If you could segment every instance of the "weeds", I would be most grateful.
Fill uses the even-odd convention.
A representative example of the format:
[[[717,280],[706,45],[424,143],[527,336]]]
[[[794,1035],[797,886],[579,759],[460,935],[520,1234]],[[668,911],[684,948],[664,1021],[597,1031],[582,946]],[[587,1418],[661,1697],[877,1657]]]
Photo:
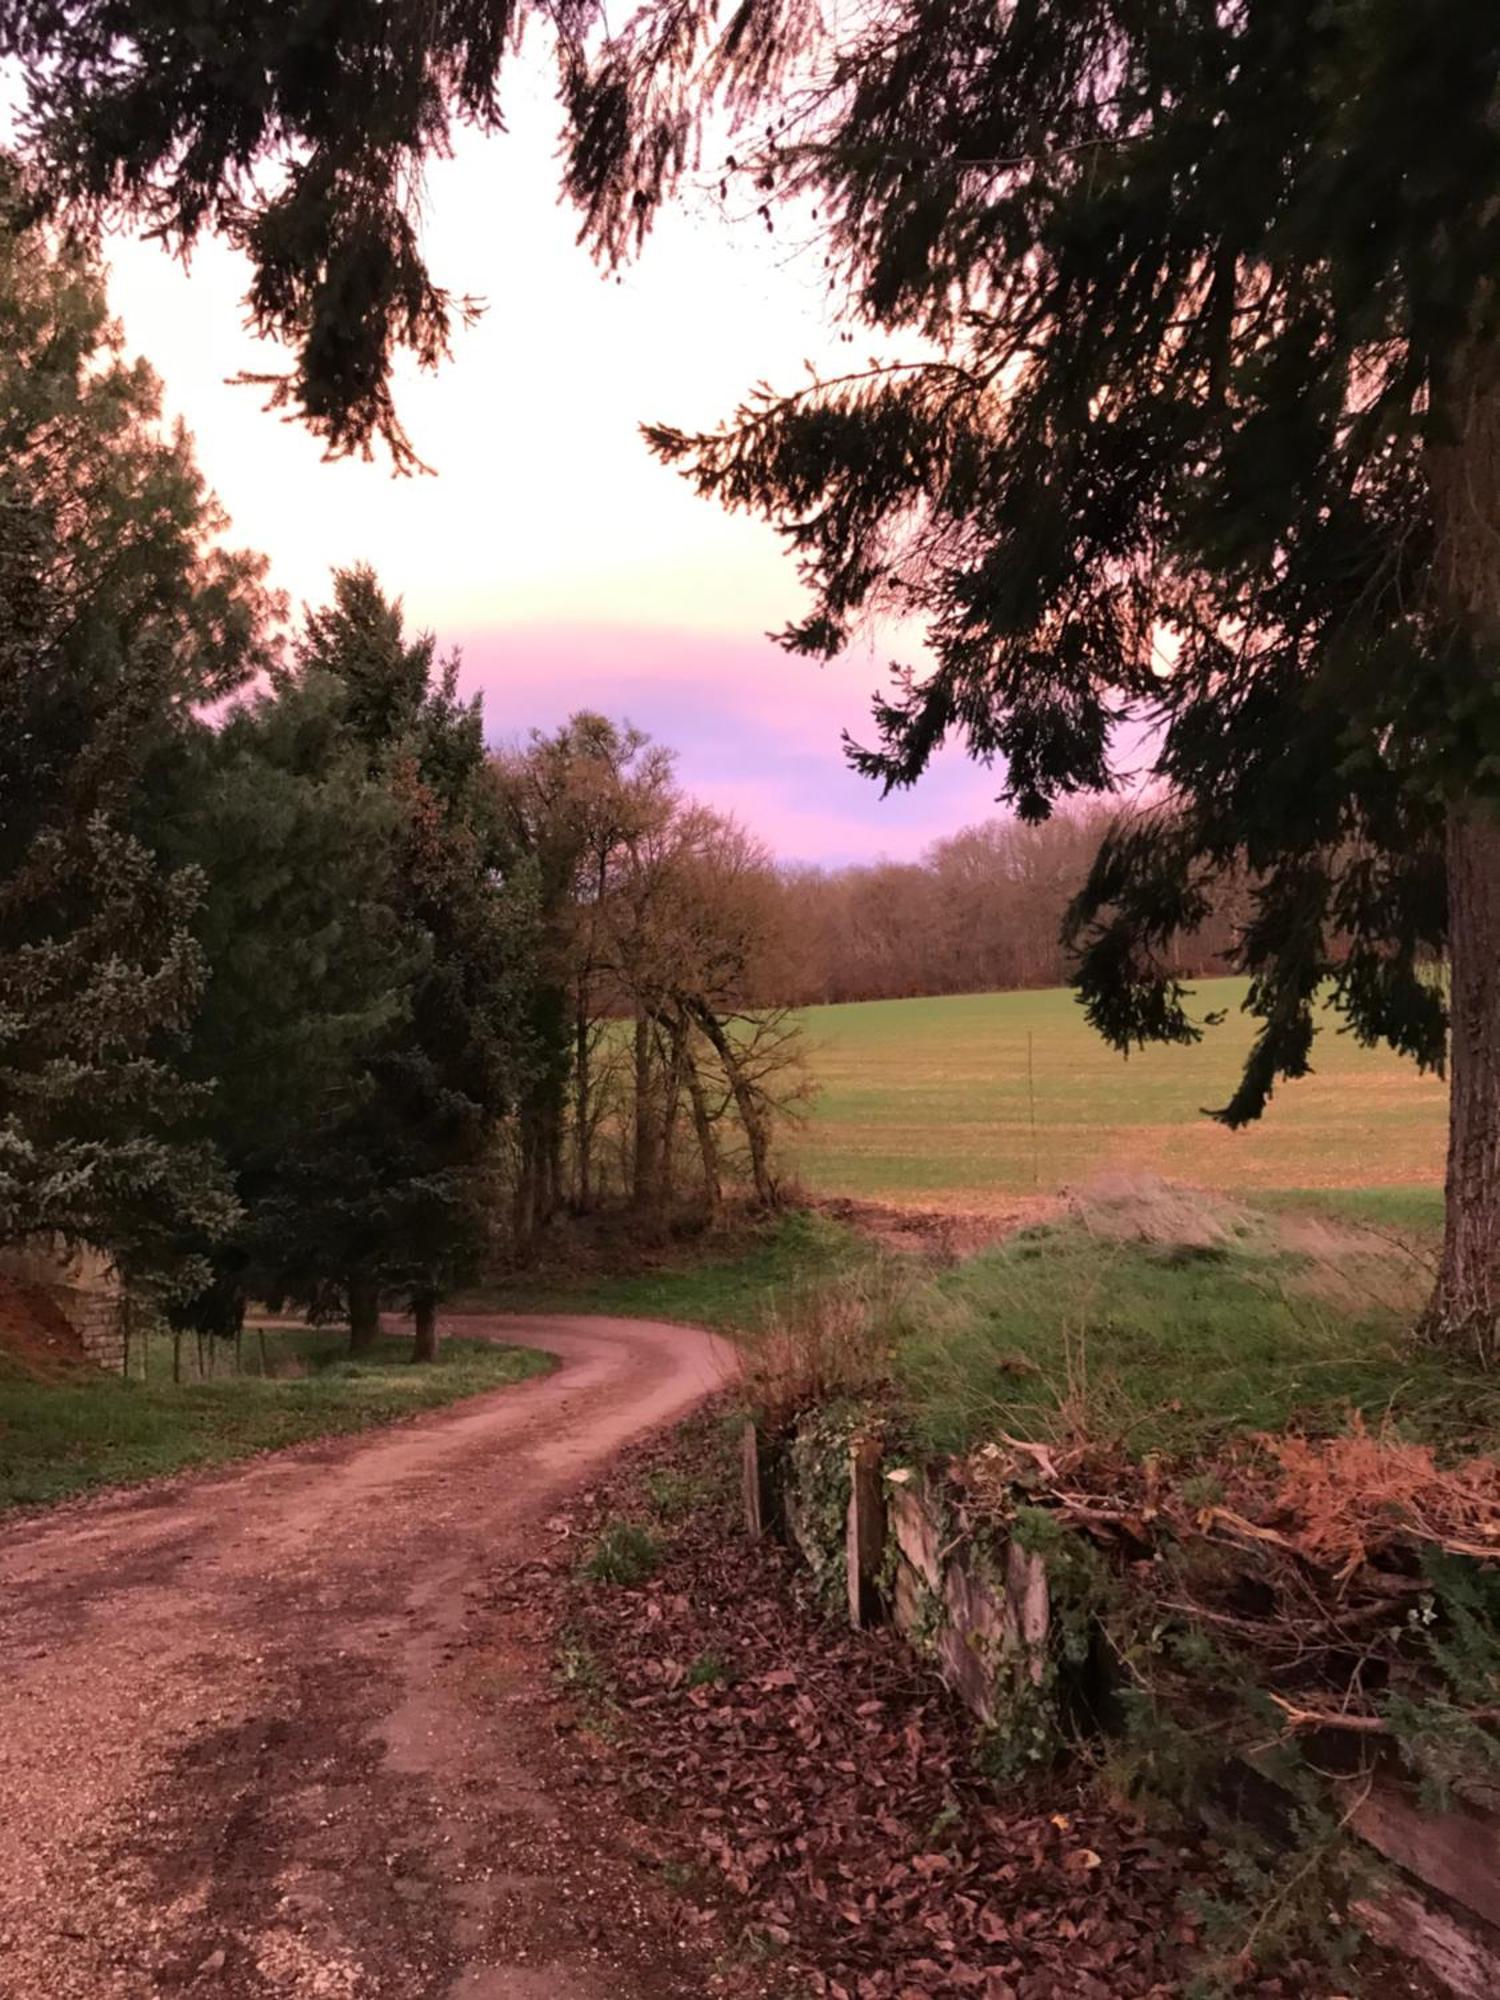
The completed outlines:
[[[582,1575],[589,1581],[631,1588],[640,1586],[654,1574],[659,1564],[661,1551],[656,1538],[638,1522],[614,1521],[604,1529],[594,1549],[582,1566]]]
[[[558,1681],[572,1692],[588,1695],[603,1695],[607,1687],[607,1679],[597,1655],[589,1645],[575,1634],[565,1633],[558,1646],[555,1662],[555,1670]]]
[[[890,1387],[899,1343],[917,1329],[947,1315],[942,1297],[910,1264],[889,1255],[872,1255],[865,1264],[794,1292],[773,1307],[762,1330],[746,1343],[743,1369],[747,1398],[774,1428],[802,1410],[827,1403],[872,1397]]]
[[[612,1683],[603,1663],[586,1638],[570,1627],[561,1635],[554,1658],[554,1674],[558,1684],[574,1698],[585,1726],[601,1743],[614,1744],[619,1740],[620,1730]]]
[[[892,1344],[894,1381],[921,1443],[936,1452],[960,1451],[986,1438],[1007,1435],[1056,1444],[1087,1441],[1121,1446],[1132,1456],[1209,1457],[1234,1436],[1295,1430],[1317,1437],[1345,1432],[1352,1412],[1448,1451],[1484,1445],[1500,1427],[1500,1391],[1494,1379],[1420,1351],[1409,1335],[1421,1266],[1374,1235],[1323,1232],[1315,1254],[1300,1228],[1287,1243],[1270,1213],[1231,1209],[1210,1257],[1169,1258],[1161,1230],[1168,1215],[1199,1240],[1211,1229],[1212,1202],[1201,1196],[1196,1207],[1112,1205],[1107,1229],[1087,1210],[1080,1220],[1036,1230],[927,1283],[928,1294],[905,1301],[905,1323]]]
[[[704,1504],[707,1497],[707,1482],[672,1465],[653,1469],[645,1479],[645,1491],[653,1512],[664,1524],[673,1524],[688,1517]]]

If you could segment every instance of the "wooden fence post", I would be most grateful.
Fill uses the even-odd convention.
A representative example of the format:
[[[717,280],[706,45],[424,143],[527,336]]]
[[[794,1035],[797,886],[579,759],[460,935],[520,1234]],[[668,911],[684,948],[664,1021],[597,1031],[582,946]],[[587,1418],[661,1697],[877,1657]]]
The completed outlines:
[[[747,1420],[743,1426],[741,1458],[743,1512],[746,1530],[754,1538],[760,1538],[765,1530],[765,1511],[758,1434],[754,1420]]]
[[[879,1622],[883,1615],[878,1582],[884,1555],[886,1536],[886,1510],[881,1468],[881,1449],[878,1441],[867,1437],[854,1440],[850,1447],[850,1489],[846,1534],[848,1607],[851,1624],[858,1630]]]

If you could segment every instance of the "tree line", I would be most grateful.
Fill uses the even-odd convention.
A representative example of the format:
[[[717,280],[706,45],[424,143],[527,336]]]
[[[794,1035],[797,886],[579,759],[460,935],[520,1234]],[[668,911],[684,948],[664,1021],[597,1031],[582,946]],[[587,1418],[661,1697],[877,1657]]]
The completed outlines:
[[[400,606],[367,567],[336,574],[329,601],[292,622],[257,555],[230,551],[184,430],[164,427],[156,379],[122,352],[93,252],[32,219],[20,175],[4,167],[0,206],[0,1242],[85,1241],[108,1250],[132,1288],[177,1327],[228,1335],[253,1297],[348,1321],[356,1350],[376,1339],[383,1303],[412,1314],[417,1359],[436,1353],[439,1300],[506,1257],[527,1256],[558,1213],[624,1203],[647,1234],[685,1210],[711,1217],[741,1182],[761,1204],[775,1201],[774,1127],[803,1089],[796,1026],[751,991],[779,913],[770,858],[737,827],[682,796],[667,751],[593,714],[497,757],[486,748],[480,702],[459,696],[457,660],[405,626]]]
[[[781,875],[786,907],[780,962],[765,969],[782,996],[807,1004],[1066,985],[1076,974],[1076,953],[1063,936],[1069,912],[1083,891],[1105,839],[1124,821],[1116,805],[1104,801],[1062,809],[1040,824],[995,817],[936,841],[918,861],[860,863],[837,869],[789,868]],[[1199,926],[1165,941],[1175,977],[1207,977],[1233,970],[1236,932],[1248,911],[1249,883],[1238,869],[1217,880]]]

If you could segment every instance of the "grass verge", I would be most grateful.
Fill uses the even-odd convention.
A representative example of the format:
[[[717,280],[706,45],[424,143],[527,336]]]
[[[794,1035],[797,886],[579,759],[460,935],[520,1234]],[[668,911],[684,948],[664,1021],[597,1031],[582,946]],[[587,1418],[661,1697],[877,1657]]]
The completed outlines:
[[[551,1271],[521,1276],[487,1289],[482,1298],[488,1310],[518,1313],[581,1313],[666,1320],[733,1333],[757,1331],[805,1287],[835,1280],[871,1260],[873,1247],[851,1229],[809,1210],[796,1210],[780,1216],[770,1224],[726,1239],[708,1239],[699,1249],[676,1260],[626,1273]]]
[[[804,1210],[682,1261],[618,1276],[585,1271],[517,1281],[487,1296],[498,1310],[590,1312],[696,1322],[742,1338],[751,1401],[783,1411],[849,1395],[879,1399],[892,1391],[917,1445],[954,1452],[1005,1432],[1036,1440],[1085,1437],[1121,1444],[1134,1455],[1210,1456],[1232,1436],[1291,1428],[1332,1435],[1347,1428],[1352,1414],[1446,1449],[1484,1448],[1500,1434],[1500,1384],[1416,1346],[1410,1332],[1428,1289],[1441,1221],[1440,1197],[1412,1190],[1286,1190],[1236,1199],[1137,1175],[1102,1178],[1074,1197],[1066,1220],[1030,1228],[950,1268],[890,1251],[827,1215]]]
[[[1447,1451],[1487,1449],[1500,1434],[1500,1383],[1417,1344],[1410,1333],[1431,1282],[1431,1243],[1424,1212],[1379,1202],[1357,1222],[1344,1202],[1289,1195],[1274,1203],[1239,1203],[1162,1183],[1132,1181],[1079,1198],[1067,1220],[1024,1230],[1002,1244],[941,1272],[877,1254],[786,1293],[746,1343],[751,1399],[783,1412],[847,1396],[893,1400],[916,1445],[946,1454],[1007,1434],[1034,1441],[1089,1440],[1123,1446],[1132,1456],[1208,1457],[1234,1436],[1289,1429],[1327,1436],[1346,1430],[1353,1416]]]
[[[1065,1226],[1028,1235],[941,1281],[933,1307],[896,1348],[895,1370],[925,1444],[951,1451],[1004,1432],[1037,1440],[1072,1435],[1122,1443],[1136,1456],[1159,1450],[1180,1456],[1208,1454],[1231,1435],[1292,1429],[1322,1434],[1343,1430],[1356,1410],[1372,1425],[1449,1446],[1478,1448],[1500,1432],[1500,1389],[1492,1379],[1417,1347],[1410,1338],[1413,1309],[1396,1295],[1403,1278],[1372,1258],[1361,1268],[1340,1267],[1305,1252],[1254,1244],[1210,1250],[1136,1242],[1109,1242]]]
[[[230,1373],[172,1383],[170,1341],[153,1342],[148,1379],[123,1380],[91,1371],[40,1381],[0,1361],[0,1509],[50,1503],[105,1487],[128,1485],[193,1468],[212,1466],[304,1441],[378,1426],[543,1372],[552,1364],[539,1350],[449,1338],[436,1364],[412,1366],[409,1338],[386,1338],[356,1361],[347,1354],[347,1335],[336,1329],[277,1328],[266,1331],[267,1375]],[[259,1362],[259,1342],[248,1336],[246,1366]]]

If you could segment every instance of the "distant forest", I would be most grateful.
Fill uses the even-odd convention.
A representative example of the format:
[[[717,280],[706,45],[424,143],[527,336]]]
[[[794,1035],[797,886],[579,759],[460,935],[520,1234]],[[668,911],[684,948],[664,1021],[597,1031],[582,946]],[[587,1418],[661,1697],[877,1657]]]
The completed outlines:
[[[1039,826],[999,817],[965,828],[935,843],[918,862],[880,861],[834,869],[803,867],[783,869],[785,962],[769,974],[776,998],[796,1005],[1062,985],[1070,979],[1072,960],[1060,934],[1067,906],[1083,885],[1105,833],[1119,819],[1119,807],[1100,802],[1060,811]],[[1167,955],[1172,971],[1186,978],[1226,973],[1237,927],[1248,914],[1240,884],[1230,878],[1217,884],[1212,912],[1198,932],[1177,937]]]

